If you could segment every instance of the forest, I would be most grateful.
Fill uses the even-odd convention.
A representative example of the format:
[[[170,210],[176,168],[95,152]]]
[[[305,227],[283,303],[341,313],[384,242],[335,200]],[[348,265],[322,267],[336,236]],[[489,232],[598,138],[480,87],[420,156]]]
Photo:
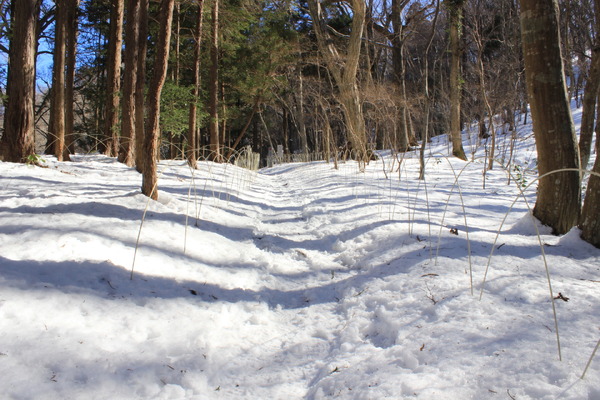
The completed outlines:
[[[411,399],[434,400],[479,399],[600,399],[600,176],[598,98],[600,87],[600,0],[0,0],[0,397],[8,399],[247,400],[282,399]]]
[[[199,159],[231,163],[243,152],[257,153],[262,167],[271,156],[292,161],[355,159],[363,166],[376,157],[374,150],[391,149],[396,155],[425,146],[431,137],[448,133],[452,139],[452,155],[467,161],[460,136],[465,127],[477,123],[481,139],[489,139],[489,170],[495,166],[496,136],[514,133],[516,119],[534,118],[540,180],[535,216],[559,235],[578,225],[585,239],[600,246],[600,183],[596,166],[586,188],[581,188],[592,150],[600,74],[598,1],[432,0],[265,1],[261,0],[69,0],[55,3],[47,0],[1,1],[0,49],[2,53],[1,94],[4,100],[2,150],[4,161],[35,161],[36,153],[54,154],[60,162],[79,152],[97,152],[113,157],[143,173],[142,193],[157,199],[157,159],[187,159],[193,169]],[[575,132],[568,101],[584,106],[581,132]]]

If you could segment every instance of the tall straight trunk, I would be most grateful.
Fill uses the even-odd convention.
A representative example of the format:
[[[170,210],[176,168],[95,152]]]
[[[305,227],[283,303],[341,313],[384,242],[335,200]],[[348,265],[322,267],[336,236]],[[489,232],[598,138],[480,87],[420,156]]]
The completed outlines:
[[[138,51],[139,51],[138,58],[137,77],[135,91],[135,162],[136,170],[141,173],[143,169],[145,158],[143,146],[145,135],[145,98],[146,62],[148,27],[148,18],[149,0],[140,0],[139,28]]]
[[[11,31],[19,33],[12,36],[10,42],[9,59],[7,83],[7,101],[4,118],[4,132],[0,145],[0,154],[6,162],[26,162],[29,156],[35,154],[34,137],[35,122],[34,117],[34,99],[36,32],[36,27],[39,11],[37,0],[14,0],[11,4]]]
[[[324,20],[321,3],[316,0],[309,0],[308,4],[320,52],[325,57],[327,68],[333,77],[338,88],[337,99],[342,106],[347,132],[347,136],[356,158],[360,161],[366,163],[368,159],[367,138],[360,93],[358,88],[357,75],[363,30],[365,25],[366,6],[363,0],[354,0],[350,1],[353,11],[353,17],[351,33],[348,43],[346,54],[340,55],[329,34]]]
[[[64,157],[65,137],[65,74],[66,58],[65,54],[66,50],[67,12],[68,5],[66,2],[57,2],[56,7],[56,11],[57,15],[55,25],[55,44],[53,52],[53,75],[51,112],[53,117],[52,130],[51,134],[54,140],[54,154],[59,161],[63,161]]]
[[[594,0],[594,6],[596,33],[592,50],[592,54],[590,67],[585,87],[582,106],[583,106],[581,122],[579,145],[582,170],[588,167],[594,130],[594,123],[596,108],[600,85],[600,0]]]
[[[162,0],[160,10],[160,18],[154,70],[148,94],[148,118],[146,126],[146,134],[144,140],[144,146],[145,160],[143,168],[142,193],[147,196],[155,200],[158,200],[157,179],[157,161],[156,157],[160,132],[160,103],[162,88],[166,79],[168,64],[172,19],[175,0]]]
[[[218,110],[219,80],[219,29],[219,0],[214,0],[212,11],[212,34],[210,52],[210,57],[211,61],[209,83],[209,115],[210,121],[209,125],[210,135],[210,149],[211,153],[210,158],[214,161],[221,161],[220,153],[219,132]]]
[[[109,156],[118,156],[118,142],[119,104],[120,78],[123,23],[124,4],[124,0],[111,0],[110,31],[108,43],[107,88],[106,94],[104,136],[106,143],[105,154]]]
[[[460,44],[462,33],[463,7],[464,0],[458,0],[448,1],[445,2],[449,3],[450,23],[449,29],[450,33],[450,51],[451,55],[450,76],[450,133],[452,144],[452,154],[456,157],[466,161],[467,159],[462,143],[461,126],[461,94],[462,90],[461,77],[461,61],[462,53]]]
[[[74,87],[76,63],[77,40],[78,34],[78,14],[79,0],[69,0],[69,6],[67,12],[66,57],[65,97],[65,130],[66,134],[65,141],[65,151],[64,158],[68,158],[70,154],[75,154],[74,110]]]
[[[579,168],[579,154],[565,81],[565,77],[561,54],[558,19],[558,0],[521,0],[520,22],[527,86],[538,156],[538,169],[540,176],[562,168]],[[564,234],[577,224],[580,208],[580,177],[578,172],[559,172],[540,179],[534,214],[543,224],[550,226],[555,234]]]
[[[187,144],[188,145],[187,160],[191,168],[197,168],[197,160],[198,156],[197,147],[197,140],[196,136],[197,132],[197,106],[201,81],[200,80],[201,43],[202,36],[203,20],[204,0],[197,0],[198,6],[196,25],[194,33],[194,59],[192,77],[192,101],[190,102]]]
[[[140,0],[128,0],[126,13],[124,70],[122,104],[121,135],[119,153],[118,157],[119,161],[129,166],[133,166],[134,162],[134,148],[136,115],[135,88],[136,90],[139,50],[139,26]]]

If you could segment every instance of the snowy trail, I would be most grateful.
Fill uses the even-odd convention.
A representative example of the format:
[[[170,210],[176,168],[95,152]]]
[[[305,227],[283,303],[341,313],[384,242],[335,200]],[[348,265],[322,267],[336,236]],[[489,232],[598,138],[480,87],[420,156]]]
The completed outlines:
[[[497,226],[518,191],[507,185],[503,171],[490,171],[485,191],[481,187],[481,164],[430,159],[427,198],[423,184],[417,182],[418,160],[408,159],[392,173],[390,160],[374,162],[362,174],[351,161],[334,170],[332,164],[318,163],[281,165],[255,173],[232,166],[204,163],[193,175],[183,162],[161,162],[160,201],[151,203],[139,193],[140,175],[106,156],[88,155],[64,164],[49,158],[47,169],[0,163],[0,374],[0,389],[6,399],[88,399],[385,399],[500,399],[510,395],[520,399],[595,399],[600,397],[599,363],[593,363],[585,382],[578,378],[598,338],[600,252],[579,240],[576,230],[558,239],[541,230],[555,289],[571,299],[557,305],[564,361],[557,362],[556,340],[544,268],[533,226],[522,202],[517,203],[498,242],[482,301],[470,294],[468,250],[463,216],[449,163],[466,170],[460,183],[468,219],[475,291],[479,289]],[[134,264],[132,259],[146,206],[146,212]],[[531,144],[523,145],[523,155],[531,151]],[[435,257],[439,233],[439,257]]]

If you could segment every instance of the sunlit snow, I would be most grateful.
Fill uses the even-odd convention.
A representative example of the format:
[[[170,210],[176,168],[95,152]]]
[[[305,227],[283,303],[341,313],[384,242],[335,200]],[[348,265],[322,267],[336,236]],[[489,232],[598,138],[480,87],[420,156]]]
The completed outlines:
[[[141,175],[111,158],[95,154],[76,156],[70,164],[44,156],[47,168],[0,162],[0,397],[10,399],[487,399],[600,399],[600,353],[592,362],[583,381],[580,377],[600,337],[600,251],[580,239],[577,229],[560,238],[532,220],[527,208],[535,203],[535,183],[526,190],[526,203],[517,190],[535,180],[535,147],[529,126],[519,126],[512,182],[498,163],[483,182],[484,146],[465,134],[465,150],[477,156],[469,164],[449,157],[446,137],[436,138],[427,151],[427,180],[418,181],[419,163],[415,151],[395,158],[387,152],[361,172],[354,161],[342,163],[337,171],[331,163],[284,164],[254,172],[228,165],[201,162],[193,172],[181,161],[160,162],[159,202],[150,201],[140,193]],[[560,362],[551,296],[537,231],[540,232],[551,281],[556,310],[562,358]],[[511,134],[499,135],[497,157],[508,163]]]

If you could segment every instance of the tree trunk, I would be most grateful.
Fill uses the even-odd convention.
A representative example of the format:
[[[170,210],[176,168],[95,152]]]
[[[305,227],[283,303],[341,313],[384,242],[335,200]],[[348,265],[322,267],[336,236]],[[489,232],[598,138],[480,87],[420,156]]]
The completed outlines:
[[[403,51],[404,41],[403,34],[402,13],[408,2],[404,0],[392,0],[391,20],[392,19],[393,34],[391,38],[392,52],[392,60],[394,73],[393,75],[399,97],[398,129],[399,133],[393,145],[399,151],[404,152],[409,149],[409,143],[408,126],[406,106],[406,98],[405,75]]]
[[[181,20],[180,11],[180,3],[176,2],[175,6],[173,19],[175,20],[174,35],[175,33],[175,42],[174,46],[175,54],[175,66],[172,73],[173,79],[172,79],[175,85],[178,86],[180,81],[180,33],[181,27],[180,18]]]
[[[121,136],[119,153],[118,157],[119,161],[129,166],[134,166],[134,149],[136,114],[136,110],[135,93],[137,77],[139,50],[139,24],[140,0],[128,0],[126,15],[125,38],[124,74],[123,82]]]
[[[596,247],[600,248],[600,176],[596,175],[591,175],[589,180],[584,203],[581,215],[579,226],[582,232],[581,237]],[[600,141],[596,140],[596,160],[594,165],[593,172],[600,174],[600,157],[598,156],[600,153]]]
[[[188,163],[191,168],[197,168],[197,164],[198,154],[196,145],[197,141],[196,135],[197,131],[197,105],[200,87],[200,72],[201,50],[201,45],[203,21],[204,0],[197,0],[198,6],[196,25],[194,35],[194,59],[192,77],[192,101],[190,102],[188,132],[187,142],[188,148],[187,157]]]
[[[65,145],[63,159],[70,159],[69,154],[75,154],[74,113],[74,85],[76,65],[77,35],[78,37],[78,22],[77,17],[79,4],[79,0],[69,0],[67,14],[66,51],[67,51],[66,58],[65,95]]]
[[[451,106],[450,115],[450,133],[452,144],[452,154],[456,157],[466,161],[467,159],[462,143],[461,126],[461,94],[462,90],[461,61],[462,53],[460,44],[462,33],[463,7],[464,0],[456,0],[450,1],[446,0],[449,9],[450,19],[449,25],[450,34],[451,70],[450,73],[450,102]]]
[[[594,123],[596,108],[600,85],[600,0],[594,0],[594,5],[596,32],[592,53],[590,68],[586,82],[583,98],[583,107],[581,121],[579,145],[581,164],[581,169],[586,169],[589,162],[594,129]]]
[[[298,133],[300,141],[300,149],[302,153],[308,156],[309,152],[304,107],[304,86],[302,72],[302,68],[299,64],[296,69],[298,73],[298,84],[299,82],[298,92],[296,92],[295,112],[296,116],[295,117],[298,122],[299,130],[298,128]],[[301,55],[299,55],[299,59],[301,59]]]
[[[121,63],[122,36],[123,26],[124,0],[111,0],[110,31],[108,43],[107,80],[104,129],[104,139],[106,143],[105,155],[113,157],[118,155],[119,146],[118,142],[119,104],[120,79]]]
[[[488,98],[485,77],[485,70],[483,60],[483,44],[479,40],[478,45],[478,62],[480,79],[481,93],[482,99],[485,106],[485,110],[488,114],[489,118],[489,128],[491,132],[491,144],[490,148],[488,164],[487,169],[492,171],[493,167],[495,154],[496,136],[496,132],[494,124],[494,112],[492,108]],[[480,121],[484,121],[483,112]],[[485,122],[483,122],[483,127],[485,127]]]
[[[34,137],[35,119],[34,121],[35,73],[36,27],[39,10],[37,0],[12,0],[11,31],[19,33],[12,36],[10,42],[9,61],[7,83],[7,92],[8,100],[6,106],[4,120],[4,132],[0,146],[0,153],[6,162],[28,162],[28,157],[35,154]]]
[[[350,0],[353,11],[353,18],[351,32],[346,53],[343,57],[339,54],[327,30],[320,2],[316,0],[309,0],[308,3],[319,48],[326,61],[327,67],[338,87],[337,99],[342,106],[349,141],[355,156],[360,162],[366,163],[368,159],[367,138],[360,94],[357,81],[357,75],[363,30],[365,25],[366,6],[363,0]]]
[[[54,140],[54,153],[58,161],[63,161],[64,157],[65,137],[65,74],[66,58],[65,54],[66,50],[67,12],[68,5],[66,2],[57,2],[56,6],[55,37],[55,44],[53,52],[53,69],[52,100],[51,111],[53,119],[51,134]]]
[[[210,121],[209,125],[210,135],[210,150],[211,152],[210,159],[214,161],[221,161],[220,151],[219,132],[218,109],[219,83],[218,85],[219,75],[219,20],[219,0],[214,0],[212,11],[212,34],[210,52],[210,57],[211,61],[209,83],[209,115]]]
[[[520,22],[527,86],[538,156],[538,169],[540,176],[562,168],[579,168],[579,155],[565,82],[565,78],[561,55],[558,19],[558,0],[521,0]],[[580,178],[578,172],[559,172],[540,179],[534,214],[543,224],[550,226],[555,234],[564,234],[577,224],[580,208]]]
[[[240,133],[234,142],[231,146],[228,153],[226,157],[227,160],[230,160],[236,148],[245,134],[249,127],[251,123],[256,112],[258,111],[261,99],[260,95],[256,95],[254,103],[253,108],[247,122],[242,129]]]
[[[145,160],[143,168],[142,193],[147,196],[155,200],[158,200],[157,179],[157,164],[156,155],[158,147],[158,141],[160,133],[160,101],[162,88],[166,79],[168,62],[171,32],[172,18],[175,0],[162,0],[160,10],[160,20],[153,77],[150,86],[148,96],[148,118],[146,128],[146,134],[144,140],[144,146]]]
[[[425,160],[425,148],[430,136],[429,134],[430,124],[431,96],[429,88],[429,54],[435,33],[435,31],[437,24],[439,12],[440,0],[436,0],[436,7],[424,56],[425,63],[424,70],[424,78],[425,110],[425,126],[419,155],[420,167],[419,180],[425,180],[425,169],[426,165]]]
[[[144,168],[145,157],[144,152],[145,126],[145,92],[144,94],[146,75],[146,59],[147,47],[148,25],[148,16],[149,0],[140,0],[139,31],[138,48],[138,57],[137,78],[135,92],[135,160],[136,170],[141,173]]]

